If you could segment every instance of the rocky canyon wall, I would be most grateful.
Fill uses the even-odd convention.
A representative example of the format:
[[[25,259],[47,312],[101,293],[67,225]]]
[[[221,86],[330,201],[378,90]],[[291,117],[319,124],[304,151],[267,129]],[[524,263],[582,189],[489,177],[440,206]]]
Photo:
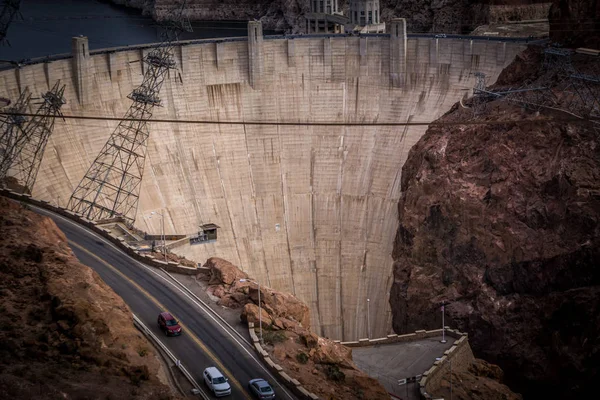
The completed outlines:
[[[476,355],[501,366],[512,389],[524,394],[525,398],[576,399],[592,392],[598,375],[600,336],[600,150],[598,125],[549,121],[545,122],[463,127],[432,127],[411,151],[402,173],[402,195],[399,205],[399,225],[394,248],[394,282],[391,296],[394,330],[399,333],[420,328],[434,328],[441,324],[440,305],[446,301],[446,323],[467,331]],[[537,76],[542,57],[538,49],[529,51],[498,79],[508,86]],[[507,102],[490,103],[479,121],[520,120],[535,115]],[[439,121],[449,122],[473,118],[472,111],[456,107]],[[597,60],[576,59],[583,71]],[[558,118],[565,115],[542,111],[540,117]]]

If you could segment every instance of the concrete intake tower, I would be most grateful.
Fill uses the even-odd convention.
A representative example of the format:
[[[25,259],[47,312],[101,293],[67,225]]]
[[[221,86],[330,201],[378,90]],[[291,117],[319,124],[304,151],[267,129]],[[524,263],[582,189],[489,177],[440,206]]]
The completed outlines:
[[[409,151],[428,127],[416,126],[197,124],[151,122],[146,161],[135,226],[152,233],[160,233],[160,218],[147,218],[154,210],[165,215],[165,232],[183,234],[196,233],[200,224],[213,223],[220,226],[218,241],[176,248],[175,252],[202,263],[213,255],[233,262],[265,285],[294,294],[311,306],[313,330],[332,339],[353,340],[367,336],[367,298],[369,302],[372,337],[381,337],[391,332],[389,293],[393,279],[391,251],[398,226],[397,209],[400,192],[401,169]],[[484,72],[491,83],[525,46],[521,42],[467,38],[407,37],[404,19],[387,24],[389,33],[352,36],[341,34],[263,37],[260,22],[249,23],[249,37],[182,42],[174,49],[179,71],[171,70],[161,92],[163,108],[155,108],[154,119],[266,122],[333,123],[385,123],[428,122],[438,118],[475,85],[474,72]],[[86,41],[78,38],[71,55],[0,72],[2,96],[15,99],[26,87],[37,96],[59,80],[66,85],[64,114],[122,117],[132,102],[126,96],[142,81],[144,64],[138,61],[149,51],[150,45],[89,52]],[[119,121],[69,119],[58,121],[49,140],[32,196],[65,206],[71,194]]]

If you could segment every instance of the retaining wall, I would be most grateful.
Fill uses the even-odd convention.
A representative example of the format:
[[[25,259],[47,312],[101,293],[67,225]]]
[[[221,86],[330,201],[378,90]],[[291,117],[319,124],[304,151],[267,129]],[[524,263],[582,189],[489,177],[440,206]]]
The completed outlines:
[[[413,333],[400,335],[396,334],[391,334],[386,337],[373,339],[368,339],[366,338],[355,341],[344,342],[334,341],[348,347],[366,347],[376,345],[388,344],[413,341],[433,337],[442,336],[442,329],[437,329],[435,330],[418,330]],[[459,339],[467,335],[451,328],[447,327],[445,328],[446,335],[456,339]]]
[[[73,221],[85,226],[110,241],[123,251],[136,260],[150,266],[163,269],[169,272],[190,275],[194,275],[198,272],[197,268],[188,267],[172,261],[167,262],[156,259],[153,256],[141,253],[131,246],[127,244],[123,238],[112,235],[110,231],[79,215],[68,210],[55,206],[44,200],[38,200],[27,194],[21,194],[4,188],[0,188],[0,195],[16,200],[37,206],[56,213]]]
[[[275,363],[270,357],[269,353],[263,349],[257,336],[254,329],[254,323],[248,322],[249,335],[257,352],[271,372],[277,375],[281,382],[282,382],[297,396],[303,399],[314,400],[319,399],[319,397],[305,389],[300,382],[287,374],[280,365]]]

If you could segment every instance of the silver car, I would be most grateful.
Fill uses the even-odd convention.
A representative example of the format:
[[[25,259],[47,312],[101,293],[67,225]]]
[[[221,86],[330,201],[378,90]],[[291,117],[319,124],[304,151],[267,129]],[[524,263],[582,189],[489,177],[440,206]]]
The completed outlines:
[[[275,392],[271,386],[266,380],[258,378],[259,379],[253,379],[249,381],[248,387],[250,391],[253,395],[259,399],[275,399]]]

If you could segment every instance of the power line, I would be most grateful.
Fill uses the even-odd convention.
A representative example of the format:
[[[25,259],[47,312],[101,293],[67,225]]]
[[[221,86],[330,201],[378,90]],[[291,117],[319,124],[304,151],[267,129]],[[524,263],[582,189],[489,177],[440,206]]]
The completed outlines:
[[[137,122],[166,123],[208,125],[238,125],[271,126],[449,126],[472,125],[494,125],[517,124],[543,123],[554,122],[583,123],[589,123],[600,121],[600,118],[579,118],[574,116],[563,118],[529,118],[513,120],[479,121],[475,120],[469,121],[440,121],[418,122],[317,122],[285,121],[232,121],[202,120],[176,119],[159,119],[123,118],[104,116],[80,115],[61,115],[60,118],[78,120],[122,121]],[[0,115],[10,115],[28,117],[34,116],[36,114],[26,113],[9,113],[4,111],[0,111]]]

